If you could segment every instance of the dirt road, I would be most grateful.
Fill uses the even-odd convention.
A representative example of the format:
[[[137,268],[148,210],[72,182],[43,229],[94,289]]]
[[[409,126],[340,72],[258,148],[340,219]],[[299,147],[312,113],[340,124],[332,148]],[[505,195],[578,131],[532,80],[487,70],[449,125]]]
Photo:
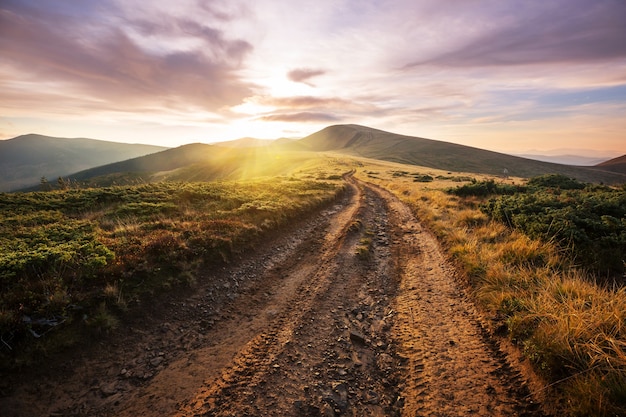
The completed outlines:
[[[435,239],[419,225],[408,209],[389,193],[348,177],[349,190],[339,202],[226,269],[206,272],[195,291],[179,295],[157,305],[115,337],[116,342],[102,343],[62,364],[53,364],[13,383],[10,395],[0,399],[0,416],[165,416],[456,416],[475,415],[492,416],[539,415],[523,381],[480,324],[479,315],[458,284]]]

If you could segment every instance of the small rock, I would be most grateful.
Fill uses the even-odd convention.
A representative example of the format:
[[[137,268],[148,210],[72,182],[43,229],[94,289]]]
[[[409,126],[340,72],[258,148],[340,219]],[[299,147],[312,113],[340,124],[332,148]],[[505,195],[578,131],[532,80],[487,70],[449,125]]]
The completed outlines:
[[[365,345],[365,336],[356,331],[352,330],[349,335],[350,339],[353,344],[358,344]]]
[[[370,390],[370,391],[367,392],[366,397],[367,402],[374,405],[379,404],[380,401],[378,393],[375,392]]]
[[[118,392],[117,383],[118,382],[114,382],[100,388],[100,391],[103,397],[109,397],[117,393]]]
[[[346,410],[348,406],[348,390],[347,386],[344,382],[340,382],[333,385],[333,390],[336,395],[334,399],[338,407],[342,412]]]
[[[150,360],[150,365],[151,365],[155,367],[160,365],[164,360],[163,356],[158,356]]]
[[[332,385],[332,387],[333,391],[340,395],[342,398],[346,398],[347,399],[348,392],[348,388],[345,382],[341,381],[335,381]]]
[[[321,411],[321,415],[325,417],[335,417],[335,412],[332,406],[331,407],[328,403],[324,403],[326,404],[323,404],[320,411]]]

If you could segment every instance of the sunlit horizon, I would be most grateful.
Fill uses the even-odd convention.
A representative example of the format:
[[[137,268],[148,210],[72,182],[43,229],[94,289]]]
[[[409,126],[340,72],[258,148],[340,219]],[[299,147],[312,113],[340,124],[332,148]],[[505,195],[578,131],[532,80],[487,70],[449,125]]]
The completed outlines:
[[[358,124],[395,133],[438,140],[506,153],[549,152],[557,149],[595,151],[614,156],[626,154],[626,43],[626,3],[603,0],[590,4],[584,0],[545,2],[455,2],[454,7],[434,0],[366,2],[322,0],[316,2],[298,1],[281,4],[267,0],[216,1],[209,4],[190,0],[172,3],[107,0],[96,2],[41,2],[27,0],[3,2],[0,6],[0,140],[33,133],[56,137],[83,137],[116,142],[137,143],[174,147],[189,143],[212,143],[251,137],[262,139],[301,138],[334,124]]]

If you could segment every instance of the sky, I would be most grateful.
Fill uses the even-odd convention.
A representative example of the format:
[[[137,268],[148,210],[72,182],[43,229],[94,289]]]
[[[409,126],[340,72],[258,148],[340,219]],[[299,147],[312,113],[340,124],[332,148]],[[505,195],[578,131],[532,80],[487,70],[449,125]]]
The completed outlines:
[[[197,0],[157,1],[133,0],[0,0],[0,140],[28,133],[174,146],[195,142],[212,142],[247,137],[265,138],[302,137],[334,124],[359,124],[396,133],[446,141],[508,153],[562,149],[585,149],[614,157],[626,153],[626,0]]]

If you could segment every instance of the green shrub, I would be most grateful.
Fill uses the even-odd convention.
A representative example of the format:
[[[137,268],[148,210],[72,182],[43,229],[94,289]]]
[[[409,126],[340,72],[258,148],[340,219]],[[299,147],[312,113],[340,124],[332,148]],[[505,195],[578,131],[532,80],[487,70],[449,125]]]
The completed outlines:
[[[526,187],[506,184],[499,184],[492,180],[475,182],[448,190],[449,193],[462,197],[474,196],[481,197],[492,195],[510,195],[525,190]]]
[[[435,179],[430,175],[425,174],[423,175],[416,175],[414,178],[414,182],[431,182]]]
[[[535,188],[558,188],[564,190],[568,190],[581,189],[585,188],[585,184],[573,179],[560,174],[548,174],[532,178],[527,183],[528,187]]]
[[[554,242],[571,255],[577,265],[590,270],[600,275],[618,275],[623,273],[626,259],[626,192],[606,187],[586,187],[582,184],[564,177],[555,175],[530,179],[527,191],[492,198],[481,207],[482,211],[494,219],[522,231],[532,238]]]

